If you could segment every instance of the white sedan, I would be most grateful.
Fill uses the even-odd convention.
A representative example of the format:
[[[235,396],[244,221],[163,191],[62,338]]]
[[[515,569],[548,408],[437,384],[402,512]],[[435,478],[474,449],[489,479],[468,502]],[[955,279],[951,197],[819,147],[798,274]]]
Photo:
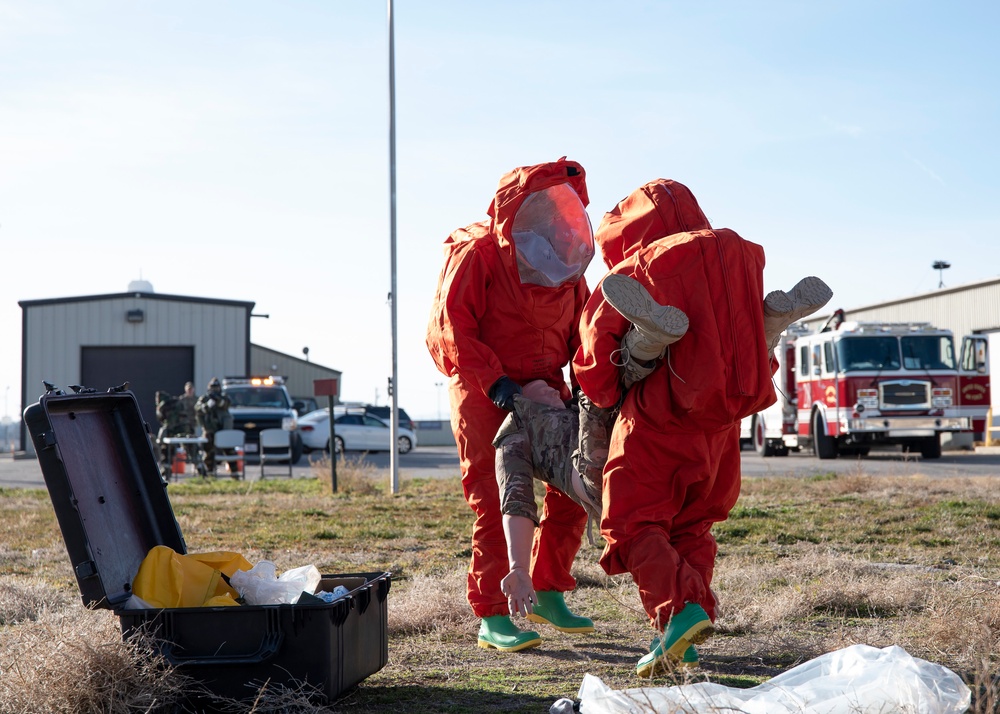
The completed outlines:
[[[360,412],[339,413],[335,409],[334,438],[337,453],[348,451],[389,451],[391,443],[391,430],[388,423],[374,416]],[[329,452],[329,409],[321,409],[308,414],[298,419],[298,430],[302,438],[305,451],[322,450]],[[399,427],[397,442],[398,453],[405,454],[412,450],[417,444],[416,434],[410,429]]]

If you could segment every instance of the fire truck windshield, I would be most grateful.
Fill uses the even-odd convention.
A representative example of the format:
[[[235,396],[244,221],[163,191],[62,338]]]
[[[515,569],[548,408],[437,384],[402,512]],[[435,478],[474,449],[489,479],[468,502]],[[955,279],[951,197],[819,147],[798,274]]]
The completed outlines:
[[[855,337],[845,337],[837,342],[837,354],[840,371],[883,370],[900,369],[900,356],[898,338],[894,336],[857,336]]]
[[[901,337],[903,360],[904,369],[955,369],[955,358],[952,340],[950,336],[940,335],[927,335],[925,336],[905,336]]]

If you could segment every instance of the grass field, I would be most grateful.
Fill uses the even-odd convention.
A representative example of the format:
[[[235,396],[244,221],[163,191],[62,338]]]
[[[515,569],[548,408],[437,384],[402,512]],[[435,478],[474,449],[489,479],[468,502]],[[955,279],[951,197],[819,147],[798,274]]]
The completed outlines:
[[[948,666],[963,676],[974,690],[972,712],[1000,712],[1000,479],[950,479],[868,477],[862,463],[850,476],[748,478],[730,519],[715,529],[720,549],[714,587],[722,603],[717,635],[701,647],[702,667],[687,678],[748,688],[819,654],[853,644],[900,645],[912,655]],[[566,635],[542,626],[543,646],[520,653],[502,654],[475,647],[477,626],[463,596],[472,516],[462,497],[459,480],[404,480],[400,495],[386,495],[359,461],[340,467],[341,492],[331,494],[321,465],[316,479],[278,480],[261,483],[195,482],[170,487],[171,500],[190,552],[233,549],[253,562],[269,558],[282,570],[313,562],[324,574],[388,569],[394,573],[389,602],[389,664],[332,707],[319,709],[288,692],[265,692],[255,706],[256,712],[545,712],[556,698],[575,695],[585,673],[595,674],[615,689],[640,686],[633,669],[652,635],[629,577],[607,578],[597,564],[599,549],[584,543],[574,569],[579,588],[567,598],[573,609],[596,619],[596,635]],[[120,639],[116,618],[108,612],[84,610],[46,491],[0,491],[0,712],[150,712],[176,699],[184,681]],[[678,674],[652,680],[658,687],[685,681]]]

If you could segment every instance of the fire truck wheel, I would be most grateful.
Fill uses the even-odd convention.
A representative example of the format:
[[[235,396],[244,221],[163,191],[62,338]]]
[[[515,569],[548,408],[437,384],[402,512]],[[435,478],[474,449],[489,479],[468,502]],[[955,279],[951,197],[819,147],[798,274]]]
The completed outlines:
[[[941,457],[942,453],[941,443],[939,434],[922,440],[920,444],[920,452],[922,457],[926,459],[937,459]]]
[[[769,443],[764,434],[764,422],[760,415],[754,415],[752,422],[752,429],[753,445],[757,454],[762,457],[772,457],[776,455],[774,446]]]
[[[816,411],[813,417],[813,440],[814,450],[817,457],[822,460],[835,459],[838,455],[838,451],[835,439],[827,434],[824,418],[820,412]]]

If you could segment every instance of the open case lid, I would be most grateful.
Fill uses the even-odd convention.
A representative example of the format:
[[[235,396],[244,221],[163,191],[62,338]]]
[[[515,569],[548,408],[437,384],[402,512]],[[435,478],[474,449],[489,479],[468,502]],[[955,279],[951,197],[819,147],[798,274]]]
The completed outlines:
[[[131,584],[145,555],[156,545],[165,545],[182,554],[187,550],[171,507],[146,428],[133,393],[126,392],[42,396],[39,402],[27,408],[24,415],[85,604],[116,609],[131,596]]]

